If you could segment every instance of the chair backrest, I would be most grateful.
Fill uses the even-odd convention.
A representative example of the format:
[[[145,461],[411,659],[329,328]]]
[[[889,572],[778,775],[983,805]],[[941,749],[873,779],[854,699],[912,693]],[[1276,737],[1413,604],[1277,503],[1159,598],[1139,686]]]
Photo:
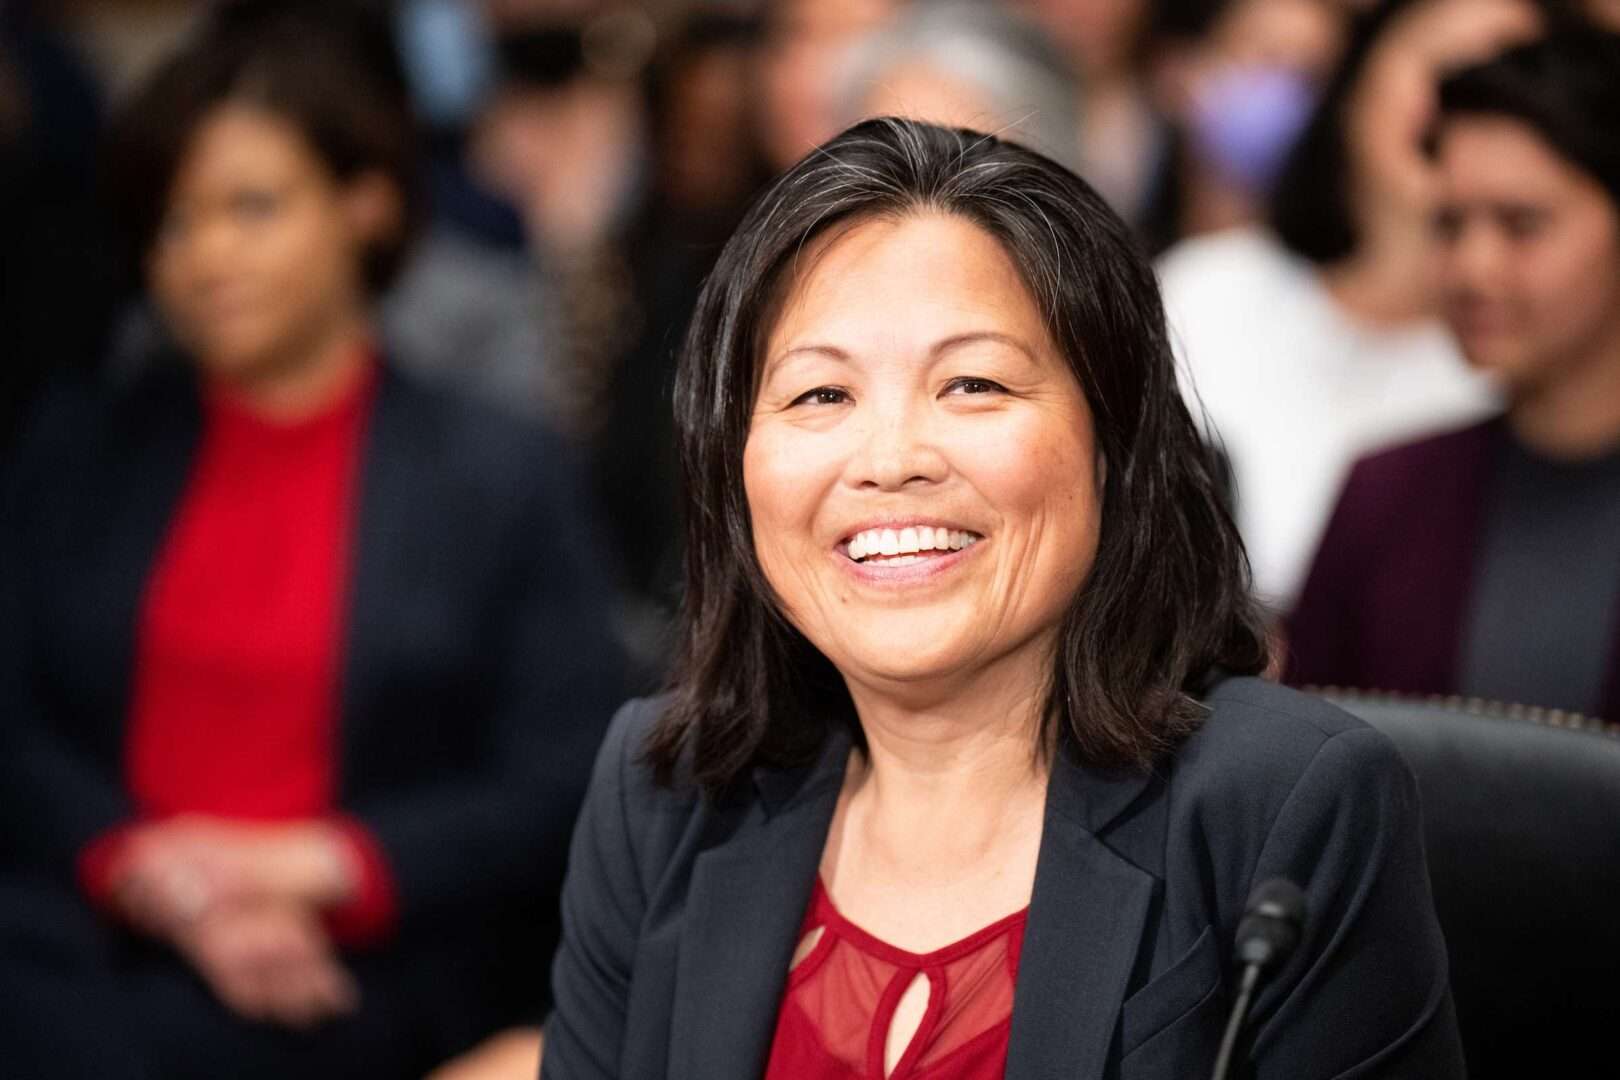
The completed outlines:
[[[1427,855],[1438,913],[1448,943],[1454,995],[1472,1077],[1620,1076],[1620,728],[1566,714],[1453,699],[1433,701],[1327,691],[1324,695],[1390,736],[1416,775],[1422,801]]]

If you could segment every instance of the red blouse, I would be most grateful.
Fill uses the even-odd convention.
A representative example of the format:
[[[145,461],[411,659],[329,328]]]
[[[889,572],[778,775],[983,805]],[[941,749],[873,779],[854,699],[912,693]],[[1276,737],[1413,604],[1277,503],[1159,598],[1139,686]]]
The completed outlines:
[[[955,943],[926,954],[911,953],[878,940],[841,916],[818,878],[800,939],[820,928],[821,936],[790,974],[766,1072],[767,1080],[996,1080],[1004,1074],[1016,974],[1028,909],[1012,914]],[[929,982],[929,994],[921,1022],[892,1072],[884,1073],[885,1053],[890,1024],[904,993],[920,975]]]
[[[334,814],[343,637],[360,448],[376,382],[374,367],[340,402],[315,417],[292,424],[271,422],[216,390],[204,398],[204,431],[191,476],[147,583],[137,627],[133,686],[124,764],[125,776],[141,822],[187,813],[263,823],[328,818],[340,827],[362,876],[356,899],[331,916],[339,938],[354,942],[381,936],[392,918],[393,892],[382,853],[365,829]],[[81,877],[93,897],[104,901],[128,825],[99,838],[81,855]]]

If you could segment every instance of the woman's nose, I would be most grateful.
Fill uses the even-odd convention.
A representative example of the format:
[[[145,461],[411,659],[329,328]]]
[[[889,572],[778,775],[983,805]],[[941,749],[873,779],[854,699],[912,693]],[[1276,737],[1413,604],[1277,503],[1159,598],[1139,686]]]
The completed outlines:
[[[196,278],[210,282],[226,274],[234,268],[239,256],[239,243],[238,230],[220,214],[199,215],[175,244],[170,253]]]
[[[870,402],[861,444],[851,461],[851,479],[858,487],[897,491],[911,485],[940,482],[948,472],[948,462],[939,441],[941,435],[926,404],[909,399]]]
[[[1464,228],[1453,243],[1449,256],[1449,275],[1453,282],[1468,288],[1478,289],[1494,285],[1504,266],[1507,255],[1507,245],[1499,230],[1478,222]]]

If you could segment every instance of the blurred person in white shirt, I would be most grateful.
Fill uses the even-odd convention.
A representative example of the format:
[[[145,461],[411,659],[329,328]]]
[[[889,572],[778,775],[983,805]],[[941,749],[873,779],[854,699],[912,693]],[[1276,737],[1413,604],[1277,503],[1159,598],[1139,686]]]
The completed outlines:
[[[1497,395],[1487,377],[1468,371],[1438,316],[1437,252],[1430,225],[1438,193],[1436,172],[1422,144],[1433,115],[1434,87],[1443,73],[1537,34],[1540,22],[1535,6],[1521,0],[1395,0],[1368,13],[1278,181],[1270,206],[1269,227],[1247,226],[1184,242],[1159,262],[1168,315],[1190,404],[1231,464],[1238,521],[1250,554],[1258,598],[1279,611],[1291,607],[1349,465],[1366,452],[1425,431],[1482,417],[1497,407]]]

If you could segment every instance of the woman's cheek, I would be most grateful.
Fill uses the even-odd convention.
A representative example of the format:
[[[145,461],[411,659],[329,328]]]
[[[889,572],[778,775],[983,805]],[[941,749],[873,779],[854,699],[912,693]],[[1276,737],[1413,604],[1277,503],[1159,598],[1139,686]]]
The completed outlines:
[[[772,560],[782,552],[791,550],[808,535],[819,495],[816,480],[818,471],[812,449],[801,433],[767,429],[751,433],[744,454],[744,483],[758,555],[769,574]]]
[[[980,426],[973,430],[961,432],[951,454],[957,466],[976,488],[1009,511],[1018,508],[1032,509],[1057,500],[1079,502],[1086,500],[1094,485],[1094,468],[1086,443],[1090,433],[1073,420],[1055,424],[1052,418],[1033,412],[1007,418],[1006,423]]]

